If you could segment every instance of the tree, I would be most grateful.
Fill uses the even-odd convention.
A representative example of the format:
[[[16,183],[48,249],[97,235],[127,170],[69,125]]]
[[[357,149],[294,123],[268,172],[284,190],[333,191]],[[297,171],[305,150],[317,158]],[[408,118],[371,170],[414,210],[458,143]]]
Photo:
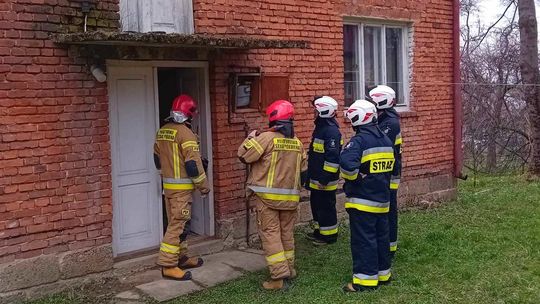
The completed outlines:
[[[530,125],[531,153],[528,170],[531,175],[536,177],[540,177],[540,82],[538,62],[538,35],[537,24],[534,0],[518,0],[520,41],[520,66],[523,83],[527,86],[524,92],[524,98],[527,104],[528,122]]]

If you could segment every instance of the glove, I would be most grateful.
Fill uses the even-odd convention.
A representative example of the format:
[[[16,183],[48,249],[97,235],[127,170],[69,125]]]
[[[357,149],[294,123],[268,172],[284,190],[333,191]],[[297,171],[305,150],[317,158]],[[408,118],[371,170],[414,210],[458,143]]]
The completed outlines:
[[[205,174],[208,170],[208,166],[209,162],[207,158],[203,158],[201,159],[203,168],[205,172]]]

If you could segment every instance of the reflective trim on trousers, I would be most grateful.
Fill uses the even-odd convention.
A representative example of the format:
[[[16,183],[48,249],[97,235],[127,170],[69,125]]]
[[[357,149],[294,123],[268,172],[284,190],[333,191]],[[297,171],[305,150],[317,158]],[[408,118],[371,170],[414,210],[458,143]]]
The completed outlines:
[[[339,225],[337,223],[336,225],[324,227],[320,227],[319,230],[321,231],[319,231],[321,235],[327,235],[325,236],[337,234],[338,233],[338,229]]]
[[[180,250],[180,247],[178,246],[176,246],[165,243],[162,242],[160,246],[160,251],[161,251],[172,254],[178,254]]]
[[[375,147],[377,148],[372,148],[364,150],[361,159],[361,163],[376,159],[392,159],[394,158],[394,154],[393,147]]]
[[[332,191],[337,190],[338,181],[331,181],[326,185],[322,185],[319,181],[312,179],[310,179],[309,187],[316,190],[328,191]]]
[[[273,265],[281,262],[286,261],[285,253],[286,252],[282,251],[275,254],[268,256],[266,256],[266,260],[268,265]]]
[[[353,279],[353,284],[364,286],[371,286],[369,287],[377,286],[378,284],[379,278],[378,280],[378,275],[372,275],[358,274],[354,274]]]
[[[325,161],[323,165],[323,170],[332,173],[337,173],[339,169],[339,164],[329,162]]]
[[[373,213],[385,213],[389,212],[389,208],[390,204],[389,202],[383,203],[373,201],[365,199],[355,198],[348,198],[345,204],[345,208],[351,208],[356,209],[362,211]]]
[[[389,269],[385,270],[383,270],[378,272],[378,280],[382,282],[388,282],[391,276],[391,270]]]
[[[295,259],[294,258],[295,251],[293,250],[289,250],[291,251],[284,251],[285,258],[289,260]]]
[[[390,251],[393,252],[397,251],[398,242],[396,241],[394,242],[390,242]]]

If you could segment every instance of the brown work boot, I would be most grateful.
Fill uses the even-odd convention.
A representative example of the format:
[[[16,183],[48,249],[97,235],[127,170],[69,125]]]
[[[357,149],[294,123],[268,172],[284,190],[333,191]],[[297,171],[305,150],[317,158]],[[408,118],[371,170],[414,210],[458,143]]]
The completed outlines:
[[[295,279],[297,276],[297,272],[295,268],[290,268],[290,274],[289,279]]]
[[[181,281],[190,280],[192,277],[191,272],[182,270],[178,267],[162,267],[162,277],[168,279]]]
[[[189,258],[186,256],[184,256],[180,258],[178,263],[178,267],[182,269],[186,269],[197,268],[202,266],[204,262],[201,258],[197,258],[193,257]]]
[[[281,279],[275,280],[271,279],[271,280],[263,282],[262,285],[263,289],[268,290],[266,291],[281,290],[285,290],[289,287],[288,286],[285,280]]]

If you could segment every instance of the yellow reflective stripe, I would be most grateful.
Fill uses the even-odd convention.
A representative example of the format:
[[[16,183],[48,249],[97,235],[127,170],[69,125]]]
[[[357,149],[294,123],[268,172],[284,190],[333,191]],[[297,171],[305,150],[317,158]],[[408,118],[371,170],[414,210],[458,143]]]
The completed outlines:
[[[199,183],[205,179],[206,178],[206,174],[204,173],[203,173],[197,177],[191,180],[195,183]]]
[[[345,202],[345,208],[349,208],[356,209],[362,211],[373,213],[388,213],[389,211],[389,207],[378,207],[363,205],[356,203]]]
[[[318,232],[322,235],[333,235],[338,233],[338,228],[334,228],[336,229],[326,230],[321,230]]]
[[[325,185],[327,186],[320,185],[310,182],[309,185],[310,188],[318,190],[325,190],[330,191],[337,190],[338,185]]]
[[[401,145],[402,143],[402,138],[400,137],[398,138],[396,138],[394,145]]]
[[[285,254],[286,259],[294,259],[294,250],[289,250],[291,251],[284,251],[284,256]]]
[[[249,141],[254,148],[256,149],[259,154],[263,154],[264,150],[260,144],[254,139],[250,139]]]
[[[295,180],[294,184],[296,188],[298,184],[299,186],[300,184],[300,178],[301,168],[302,154],[300,153],[299,152],[297,156],[296,169]]]
[[[347,174],[342,171],[341,172],[341,177],[345,178],[343,179],[352,180],[356,180],[358,177],[358,173],[352,174],[354,175]]]
[[[338,172],[338,168],[329,166],[328,165],[324,165],[323,167],[323,171],[324,170],[331,173],[336,173]]]
[[[173,190],[189,190],[194,189],[194,185],[192,184],[179,184],[163,183],[163,187],[164,189]]]
[[[390,185],[390,189],[395,190],[397,190],[399,187],[399,183],[395,183],[391,182]]]
[[[390,247],[390,251],[393,252],[397,251],[397,244],[395,245],[391,245]]]
[[[324,145],[323,143],[315,143],[314,141],[313,146],[313,151],[319,153],[323,153],[325,152]]]
[[[391,276],[391,272],[386,273],[388,274],[383,274],[379,273],[378,278],[378,280],[382,282],[386,282],[389,281],[389,280]]]
[[[268,188],[272,188],[275,173],[275,169],[277,162],[277,156],[278,152],[273,151],[272,153],[270,166],[267,179],[266,187]]]
[[[282,251],[280,252],[266,257],[266,260],[269,266],[270,265],[276,264],[281,262],[286,261],[286,259],[284,251]]]
[[[195,141],[187,141],[183,143],[182,143],[181,147],[183,148],[181,149],[187,149],[185,148],[193,147],[198,148],[198,143]]]
[[[173,162],[174,178],[180,178],[180,162],[178,148],[178,143],[173,143]]]
[[[360,279],[356,277],[353,277],[353,284],[365,286],[377,286],[379,280],[377,279]]]
[[[176,246],[165,243],[162,242],[160,246],[160,251],[161,251],[172,254],[178,254],[180,250],[180,247],[178,246]]]
[[[300,196],[301,195],[295,194],[280,194],[266,193],[262,193],[258,192],[257,195],[262,198],[270,200],[279,201],[286,201],[299,202]]]
[[[371,160],[380,159],[394,159],[394,155],[393,152],[378,152],[376,153],[367,154],[361,158],[361,163],[363,163]]]

